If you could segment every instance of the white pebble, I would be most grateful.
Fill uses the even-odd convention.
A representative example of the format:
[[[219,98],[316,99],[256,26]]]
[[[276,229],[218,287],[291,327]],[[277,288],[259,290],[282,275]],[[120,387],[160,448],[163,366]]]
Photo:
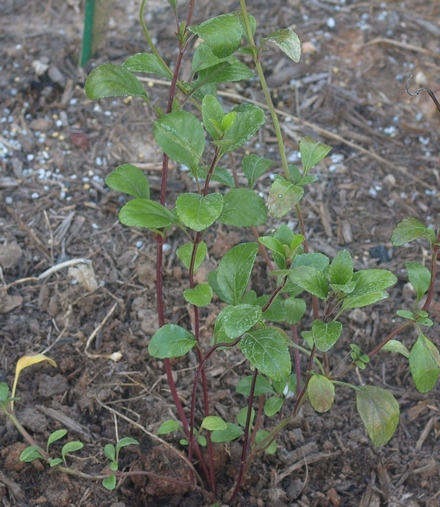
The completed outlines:
[[[31,194],[31,198],[34,199],[38,199],[40,197],[39,193],[35,192]]]

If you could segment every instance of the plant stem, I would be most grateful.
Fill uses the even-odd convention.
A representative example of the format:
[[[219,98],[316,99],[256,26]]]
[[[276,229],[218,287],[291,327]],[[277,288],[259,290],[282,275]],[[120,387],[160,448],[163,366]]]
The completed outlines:
[[[436,244],[434,246],[432,255],[431,260],[431,279],[426,300],[422,308],[423,312],[428,310],[433,298],[435,286],[436,277],[437,269],[437,261],[439,256],[440,250],[440,234],[440,229],[437,234],[436,240]]]

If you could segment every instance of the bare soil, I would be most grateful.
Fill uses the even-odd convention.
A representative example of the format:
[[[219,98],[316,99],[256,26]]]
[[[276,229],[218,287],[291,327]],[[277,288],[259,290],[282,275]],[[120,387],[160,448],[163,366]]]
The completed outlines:
[[[42,444],[53,430],[64,427],[86,446],[70,462],[85,473],[99,473],[105,468],[104,445],[129,434],[141,443],[120,453],[124,470],[144,470],[184,479],[187,472],[181,460],[150,436],[174,411],[162,363],[148,356],[147,345],[158,324],[155,315],[155,245],[151,234],[121,226],[116,214],[126,199],[105,187],[104,177],[121,163],[135,163],[146,171],[154,193],[159,189],[161,158],[152,141],[150,112],[137,99],[90,102],[82,90],[87,73],[98,63],[120,63],[133,53],[147,51],[137,17],[138,2],[128,1],[113,7],[107,45],[85,71],[77,68],[83,20],[79,0],[63,2],[7,0],[0,5],[0,264],[2,268],[0,310],[0,380],[12,384],[15,363],[22,354],[44,352],[57,361],[58,369],[44,363],[26,370],[19,381],[17,411],[25,427]],[[403,218],[414,217],[436,228],[440,226],[440,179],[438,156],[440,116],[425,93],[415,99],[405,92],[406,77],[413,74],[411,89],[425,85],[440,91],[440,3],[426,0],[390,1],[254,1],[248,3],[262,37],[278,27],[293,26],[304,45],[302,61],[296,66],[274,49],[265,53],[264,63],[277,107],[283,112],[283,131],[290,161],[296,161],[299,139],[307,134],[333,146],[332,154],[317,168],[318,179],[304,201],[305,217],[313,249],[332,256],[342,247],[349,249],[359,267],[385,267],[400,278],[388,300],[367,310],[353,313],[346,319],[343,343],[330,359],[336,365],[351,341],[368,350],[396,326],[396,309],[409,308],[414,295],[406,283],[404,260],[427,261],[424,242],[392,250],[390,240],[392,230]],[[242,506],[440,507],[440,416],[439,387],[424,396],[414,389],[405,358],[381,352],[367,370],[349,375],[348,381],[388,386],[399,401],[402,419],[394,438],[382,448],[373,447],[356,413],[352,392],[338,388],[335,407],[325,415],[316,414],[307,404],[278,440],[278,453],[254,463],[239,501]],[[0,505],[5,506],[78,507],[203,506],[209,503],[197,492],[186,492],[175,485],[139,476],[124,480],[110,493],[100,483],[62,475],[38,463],[23,464],[17,459],[24,446],[17,431],[0,415]],[[213,396],[213,413],[232,419],[245,400],[234,391],[239,378],[250,370],[237,353],[218,354],[207,369]],[[181,295],[188,278],[175,253],[183,238],[172,230],[164,263],[168,321],[191,326],[191,312]],[[175,57],[172,16],[167,1],[151,3],[147,21],[167,62]],[[239,461],[236,445],[217,449],[219,501],[227,504]],[[221,226],[211,233],[208,269],[212,269],[231,246],[253,237]],[[246,150],[274,158],[276,171],[280,170],[270,119]],[[254,83],[223,88],[225,108],[245,99],[263,103],[262,92]],[[191,356],[174,364],[183,403],[189,399],[194,366]],[[237,1],[210,2],[198,2],[194,22],[239,8]],[[193,184],[177,166],[172,170],[169,202]],[[427,334],[440,345],[440,285],[431,311],[434,324]],[[153,104],[164,106],[167,88],[153,79],[147,84]],[[218,306],[213,303],[204,317],[204,339],[209,340]],[[266,278],[262,261],[257,268],[253,288],[262,294]],[[61,268],[42,276],[49,268],[77,258],[92,262]],[[261,192],[268,192],[269,175],[258,182]],[[409,333],[401,339],[410,347],[415,337]],[[117,363],[108,358],[119,350],[123,358]],[[177,435],[167,441],[179,448]],[[289,399],[284,413],[294,406]]]

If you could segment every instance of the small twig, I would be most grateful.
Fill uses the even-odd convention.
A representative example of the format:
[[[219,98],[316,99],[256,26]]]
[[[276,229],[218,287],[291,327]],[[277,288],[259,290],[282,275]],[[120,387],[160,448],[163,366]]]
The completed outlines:
[[[433,101],[436,106],[438,111],[440,112],[440,104],[435,95],[431,89],[427,87],[418,88],[415,92],[411,92],[409,88],[412,75],[409,75],[406,82],[405,88],[407,93],[411,96],[415,97],[419,95],[419,94],[423,92],[427,92]]]
[[[110,359],[116,362],[121,359],[122,355],[120,351],[109,354],[111,355],[105,354],[92,354],[87,351],[92,341],[105,324],[112,314],[118,305],[118,303],[114,303],[114,304],[99,325],[97,326],[88,339],[84,351],[84,353],[88,358],[93,359],[103,358]]]
[[[364,45],[364,47],[376,44],[384,43],[385,44],[393,45],[400,48],[429,55],[440,59],[440,54],[436,52],[417,46],[398,41],[393,39],[379,37],[370,41]]]

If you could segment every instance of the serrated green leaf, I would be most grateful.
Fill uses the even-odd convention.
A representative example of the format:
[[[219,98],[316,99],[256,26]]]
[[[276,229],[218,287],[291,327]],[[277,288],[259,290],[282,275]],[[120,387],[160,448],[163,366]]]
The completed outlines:
[[[218,267],[216,280],[221,291],[223,300],[229,304],[236,305],[240,303],[249,281],[252,270],[258,249],[257,243],[244,243],[234,247],[226,253],[220,262]]]
[[[309,266],[296,266],[290,272],[289,277],[291,281],[313,295],[321,299],[326,300],[328,293],[328,282],[324,273],[313,267]]]
[[[238,425],[231,423],[227,423],[227,428],[223,430],[214,430],[211,434],[211,442],[216,443],[229,442],[235,440],[243,435],[243,431]]]
[[[256,193],[250,189],[242,188],[233,188],[224,196],[222,213],[218,218],[218,222],[239,227],[247,227],[259,225],[265,223],[267,218],[267,209],[263,199]]]
[[[301,160],[303,168],[304,176],[307,175],[308,171],[314,166],[326,157],[330,151],[331,151],[332,147],[325,144],[319,142],[309,137],[303,137],[300,142],[300,146]]]
[[[290,297],[284,301],[284,304],[286,316],[286,323],[293,325],[299,323],[305,313],[306,309],[306,304],[303,299],[292,297]]]
[[[335,396],[335,389],[333,383],[323,375],[315,374],[310,378],[307,390],[309,400],[312,406],[317,412],[322,413],[329,411],[333,405]]]
[[[111,461],[115,461],[116,459],[116,449],[114,445],[112,444],[106,444],[104,448],[104,453],[107,458]]]
[[[273,164],[273,161],[269,159],[253,154],[248,154],[243,158],[242,165],[242,169],[244,174],[248,180],[250,189],[253,188],[258,178],[267,171],[269,167]]]
[[[114,475],[110,475],[110,476],[104,479],[103,479],[102,483],[105,488],[110,491],[114,490],[116,486],[116,478]]]
[[[67,433],[67,430],[65,429],[59,429],[50,434],[50,435],[47,442],[47,450],[48,450],[50,445],[55,442],[59,440],[64,437]]]
[[[402,355],[407,358],[409,358],[410,354],[410,353],[406,346],[404,345],[400,342],[396,340],[389,340],[382,348],[382,350],[396,353],[400,353]]]
[[[88,98],[93,100],[111,97],[140,96],[147,99],[147,95],[140,81],[128,70],[118,65],[108,63],[98,67],[91,72],[86,81],[85,86],[85,91]]]
[[[198,232],[202,231],[209,227],[221,214],[223,207],[223,196],[218,193],[209,194],[204,197],[195,193],[185,193],[178,196],[176,203],[176,212],[181,222],[187,227]]]
[[[440,372],[440,355],[438,350],[432,342],[422,334],[418,338],[411,350],[409,358],[410,371],[417,389],[421,392],[425,393],[433,389],[438,379]]]
[[[205,146],[204,130],[199,120],[192,114],[187,111],[176,110],[160,118],[155,122],[153,130],[155,140],[164,153],[177,162],[186,166],[194,173],[195,173],[200,162]]]
[[[228,338],[232,340],[242,335],[262,319],[261,307],[247,304],[240,304],[236,306],[226,306],[221,312],[218,317],[222,323],[223,329]]]
[[[19,458],[21,462],[31,462],[35,460],[36,459],[45,459],[41,452],[37,446],[29,446],[22,451]]]
[[[282,408],[283,404],[283,399],[275,396],[272,396],[266,400],[264,407],[264,412],[266,416],[270,417],[276,414]]]
[[[413,218],[408,218],[399,223],[392,233],[391,239],[393,246],[400,246],[407,243],[424,236],[427,230],[426,226],[419,221]]]
[[[158,430],[158,435],[168,434],[174,431],[179,430],[180,426],[178,422],[172,419],[169,419],[161,424]]]
[[[191,333],[185,329],[177,325],[171,324],[166,324],[156,331],[149,343],[148,347],[148,351],[151,356],[161,359],[167,358],[180,357],[184,355],[196,345],[197,341]]]
[[[186,301],[198,307],[203,307],[209,304],[211,300],[213,295],[213,291],[211,287],[208,283],[202,283],[192,288],[186,289],[183,294]]]
[[[218,431],[223,431],[227,429],[227,424],[221,417],[215,416],[206,416],[203,420],[201,426],[201,428],[211,431],[217,430]]]
[[[83,442],[77,441],[72,441],[67,443],[62,447],[61,454],[64,461],[65,461],[66,456],[68,453],[75,452],[83,448],[84,446]]]
[[[424,266],[418,263],[410,261],[404,262],[407,270],[409,282],[410,282],[416,292],[417,298],[418,302],[422,297],[428,290],[431,282],[431,272]]]
[[[119,220],[125,225],[135,227],[140,227],[150,229],[166,228],[178,222],[176,216],[164,206],[157,202],[147,199],[136,198],[124,204],[119,213]]]
[[[164,68],[156,56],[150,53],[138,53],[128,58],[121,66],[131,72],[135,72],[149,74],[153,74],[170,79],[172,78],[172,74]]]
[[[318,350],[325,352],[331,349],[339,339],[342,332],[342,325],[340,322],[336,321],[325,323],[318,319],[313,321],[312,328],[312,333],[314,342]]]
[[[260,375],[257,375],[255,386],[254,395],[259,396],[263,394],[273,394],[274,391],[269,381],[264,377]],[[249,396],[250,394],[253,379],[253,375],[249,375],[240,379],[236,387],[236,391],[240,394],[245,396]]]
[[[105,182],[111,189],[128,194],[134,197],[149,199],[150,197],[150,190],[149,183],[144,173],[137,167],[131,164],[123,164],[110,173],[105,180]]]
[[[232,111],[238,114],[232,126],[225,134],[222,140],[216,143],[221,147],[220,154],[221,156],[242,146],[253,137],[253,136],[265,122],[265,114],[262,109],[252,104],[242,104],[235,107]]]
[[[291,361],[286,340],[276,327],[268,327],[267,328],[249,332],[244,335],[239,344],[243,353],[255,368],[272,380],[280,380],[285,378],[291,373]]]
[[[386,444],[392,437],[398,425],[400,411],[398,403],[390,392],[378,387],[368,386],[364,386],[358,389],[357,396],[357,409],[370,438],[375,445],[380,447]]]
[[[330,284],[344,285],[350,282],[352,278],[353,274],[353,262],[352,258],[350,254],[347,250],[342,250],[337,253],[329,267],[328,273]]]
[[[278,179],[273,182],[269,191],[268,202],[268,206],[269,214],[274,218],[281,218],[291,211],[298,203],[301,199],[304,193],[304,189],[289,182],[283,179]]]
[[[187,27],[191,32],[199,36],[211,50],[216,57],[221,58],[228,57],[238,49],[240,45],[242,37],[242,28],[239,19],[233,14],[225,14],[207,20],[197,26]]]
[[[264,39],[274,44],[285,54],[292,60],[295,62],[299,62],[301,55],[301,43],[296,33],[292,29],[289,28],[279,29],[273,32],[267,37]]]
[[[192,254],[194,247],[193,243],[186,243],[178,248],[176,252],[177,257],[178,257],[189,271],[190,268]],[[195,254],[194,273],[199,268],[205,259],[207,254],[207,247],[205,242],[201,241],[197,246],[196,255]]]

